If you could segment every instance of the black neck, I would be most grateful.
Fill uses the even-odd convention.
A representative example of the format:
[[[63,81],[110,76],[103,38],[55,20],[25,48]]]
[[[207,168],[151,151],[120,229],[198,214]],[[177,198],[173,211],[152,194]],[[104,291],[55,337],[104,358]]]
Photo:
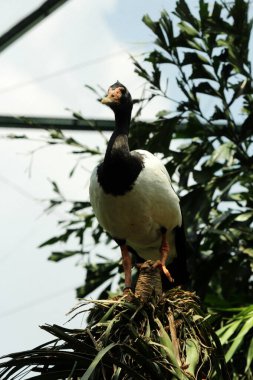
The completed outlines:
[[[130,124],[131,118],[131,112],[130,110],[127,110],[123,111],[115,111],[115,130],[120,132],[122,134],[127,134],[128,136]]]
[[[106,152],[104,160],[105,164],[109,163],[113,155],[118,152],[125,153],[123,154],[128,155],[130,154],[128,142],[128,138],[131,116],[131,112],[127,111],[128,112],[124,112],[120,111],[122,112],[115,112],[115,129],[109,141]]]
[[[98,181],[102,187],[104,192],[116,196],[123,195],[132,189],[137,178],[143,167],[142,157],[137,153],[129,153],[128,136],[130,124],[131,112],[131,108],[123,112],[121,108],[120,112],[115,112],[115,129],[109,141],[104,160],[98,167],[97,171]]]

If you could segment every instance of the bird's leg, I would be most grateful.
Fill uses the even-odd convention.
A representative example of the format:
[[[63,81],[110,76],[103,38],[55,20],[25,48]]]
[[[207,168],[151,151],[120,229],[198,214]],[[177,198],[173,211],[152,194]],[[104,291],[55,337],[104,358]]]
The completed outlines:
[[[168,243],[166,233],[166,229],[163,228],[161,231],[162,233],[162,240],[160,250],[160,260],[158,260],[154,263],[153,268],[155,268],[160,267],[160,268],[163,272],[170,282],[174,282],[174,280],[171,275],[169,271],[166,267],[166,263],[168,256],[170,248]]]
[[[128,291],[131,290],[131,286],[132,282],[131,273],[132,261],[131,256],[125,243],[124,245],[120,245],[121,252],[122,256],[123,267],[125,276],[125,286],[124,293],[130,292]]]

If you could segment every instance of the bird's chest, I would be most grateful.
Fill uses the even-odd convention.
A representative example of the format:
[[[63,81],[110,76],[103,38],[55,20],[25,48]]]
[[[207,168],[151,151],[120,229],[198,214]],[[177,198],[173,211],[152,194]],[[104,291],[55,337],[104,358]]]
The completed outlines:
[[[116,196],[104,193],[101,187],[98,185],[95,192],[93,190],[92,205],[99,222],[103,227],[106,230],[115,238],[121,238],[125,239],[130,238],[140,237],[140,235],[148,233],[152,227],[152,219],[150,213],[151,204],[150,203],[149,197],[144,194],[139,195],[138,188],[133,188],[132,190],[121,196]]]
[[[98,166],[97,171],[97,180],[103,189],[105,193],[110,194],[114,196],[121,196],[129,192],[132,188],[142,169],[143,165],[140,156],[136,154],[131,156],[126,150],[120,149],[114,149],[109,159]]]
[[[122,194],[117,194],[109,192],[101,184],[98,171],[94,170],[91,177],[90,188],[90,200],[96,216],[100,224],[113,238],[124,239],[137,246],[144,245],[153,245],[160,235],[160,228],[164,227],[170,232],[174,227],[181,224],[181,214],[178,199],[172,188],[167,174],[158,160],[153,156],[141,151],[137,151],[144,156],[144,165],[138,176],[132,183],[130,188]]]

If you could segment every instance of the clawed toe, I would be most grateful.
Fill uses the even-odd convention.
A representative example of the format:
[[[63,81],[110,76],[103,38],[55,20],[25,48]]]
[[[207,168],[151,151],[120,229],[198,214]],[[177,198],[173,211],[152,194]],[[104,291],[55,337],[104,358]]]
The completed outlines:
[[[156,268],[160,268],[161,272],[162,270],[163,272],[170,282],[173,283],[174,281],[174,280],[171,275],[169,271],[164,264],[162,264],[161,260],[157,260],[153,265],[154,270]]]
[[[125,287],[123,291],[123,296],[126,301],[131,302],[135,297],[135,296],[131,288],[132,287]]]

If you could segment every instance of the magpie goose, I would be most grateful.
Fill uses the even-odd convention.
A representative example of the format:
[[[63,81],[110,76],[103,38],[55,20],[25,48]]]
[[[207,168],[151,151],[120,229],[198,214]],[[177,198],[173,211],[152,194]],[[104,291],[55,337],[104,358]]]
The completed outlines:
[[[136,254],[142,261],[149,260],[154,260],[154,267],[159,267],[171,283],[175,280],[175,284],[183,283],[187,275],[185,256],[183,244],[184,236],[182,228],[182,217],[178,198],[172,187],[170,178],[164,165],[157,157],[145,150],[129,151],[128,138],[133,102],[130,94],[126,87],[118,81],[110,87],[106,96],[102,99],[102,103],[110,107],[115,115],[115,128],[109,141],[103,162],[98,165],[92,172],[90,183],[90,200],[95,214],[100,224],[120,246],[125,277],[125,289],[131,288],[131,275],[132,259],[131,252]]]

